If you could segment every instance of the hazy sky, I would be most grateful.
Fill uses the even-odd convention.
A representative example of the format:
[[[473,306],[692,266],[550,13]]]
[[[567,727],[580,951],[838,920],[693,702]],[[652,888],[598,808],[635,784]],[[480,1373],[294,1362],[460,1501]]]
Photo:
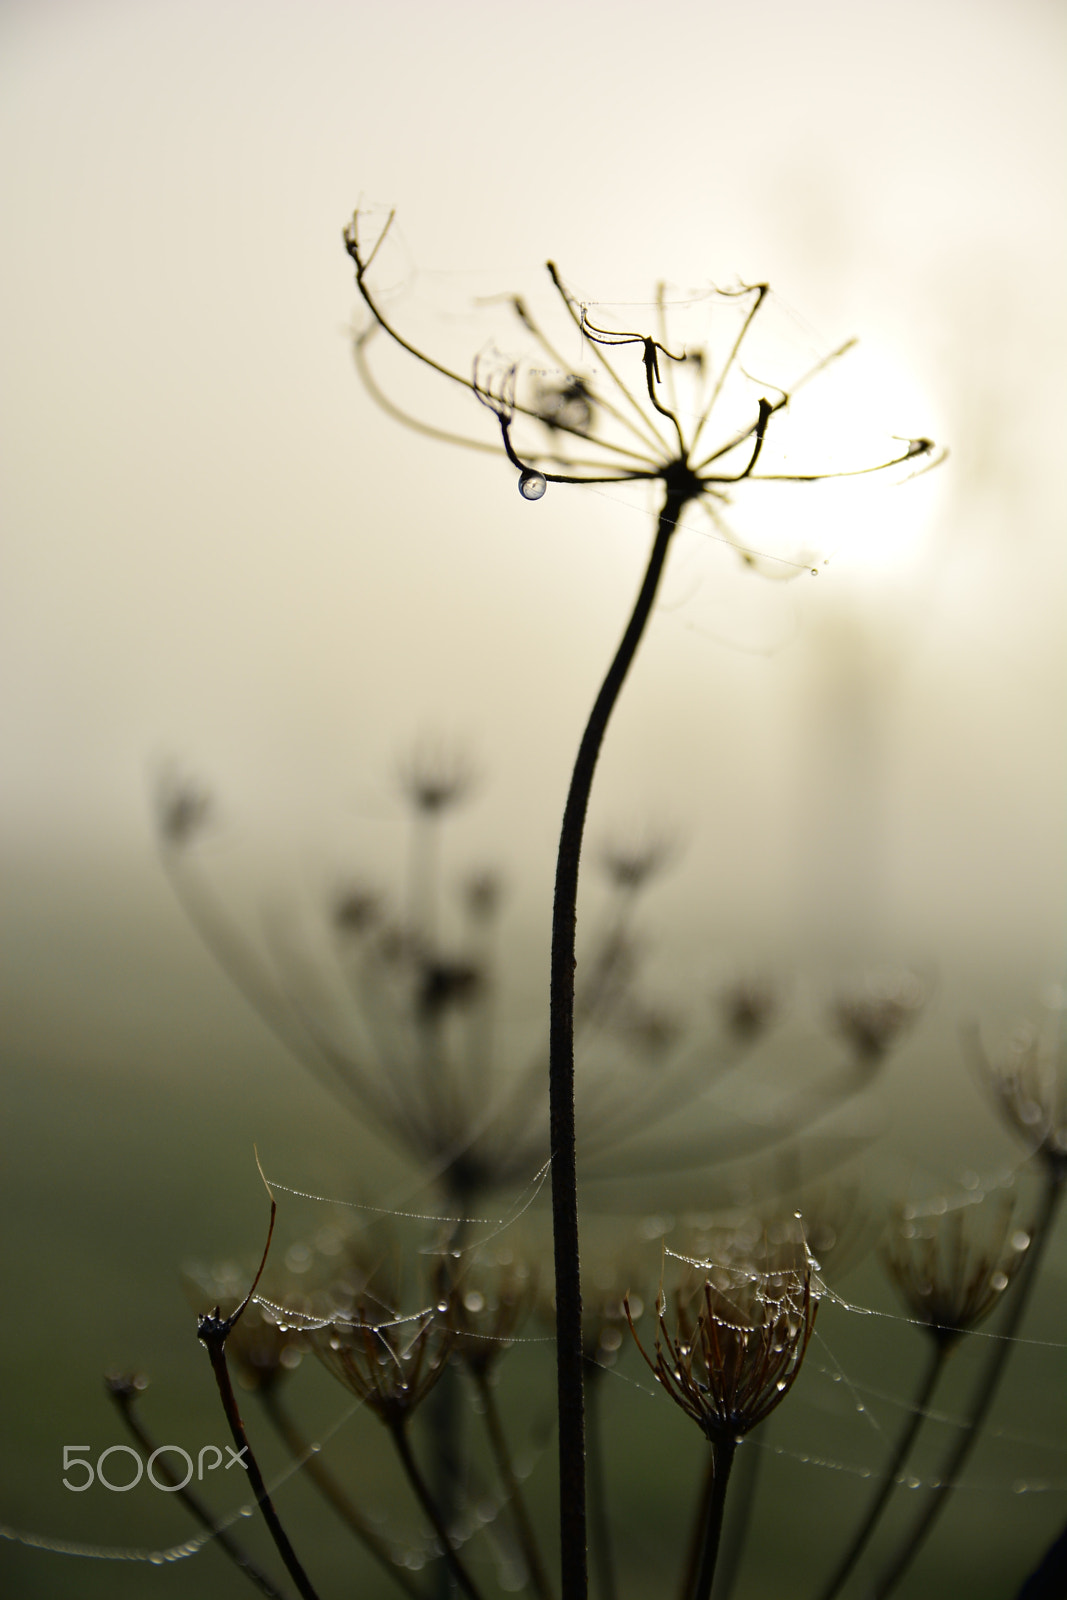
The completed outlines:
[[[284,810],[322,849],[359,847],[353,816],[388,814],[395,756],[426,728],[466,738],[488,778],[479,828],[502,851],[551,843],[574,737],[635,585],[653,508],[641,495],[555,491],[536,507],[522,503],[507,465],[412,437],[373,408],[354,373],[344,330],[358,303],[339,231],[358,201],[397,207],[407,273],[396,314],[460,348],[473,298],[519,286],[543,294],[541,263],[551,254],[581,296],[647,308],[653,285],[768,278],[781,297],[770,332],[825,352],[853,333],[864,342],[828,383],[824,432],[811,388],[812,439],[832,445],[843,414],[880,449],[890,433],[934,435],[953,450],[941,471],[902,488],[872,483],[866,499],[798,505],[796,543],[831,564],[784,586],[755,579],[702,529],[679,543],[654,631],[605,760],[598,819],[662,814],[685,831],[697,865],[720,862],[725,893],[773,918],[872,851],[870,893],[910,930],[980,918],[1028,946],[1046,978],[1062,957],[1063,653],[1063,11],[1049,0],[953,4],[682,4],[400,5],[8,1],[3,11],[4,416],[3,813],[7,849],[54,880],[67,859],[120,861],[149,876],[146,785],[158,762],[174,758],[214,782],[249,828]],[[438,421],[492,438],[490,419],[455,393],[440,394]],[[875,753],[841,758],[851,716]]]

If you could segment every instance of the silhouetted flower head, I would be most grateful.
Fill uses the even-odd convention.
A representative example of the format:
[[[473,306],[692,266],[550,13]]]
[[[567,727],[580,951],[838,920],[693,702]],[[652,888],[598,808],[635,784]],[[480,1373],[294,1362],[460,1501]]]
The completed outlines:
[[[156,793],[156,807],[159,835],[163,845],[180,850],[203,830],[211,814],[212,802],[210,794],[191,780],[166,772],[158,781]]]
[[[1067,1178],[1067,1048],[1062,1037],[1047,1042],[1035,1026],[1029,1023],[1020,1026],[1005,1053],[994,1062],[987,1056],[976,1028],[966,1036],[982,1077],[1004,1122],[1021,1138],[1029,1151],[1043,1159],[1059,1180]]]
[[[672,335],[672,308],[664,286],[657,288],[651,328],[614,326],[575,295],[554,263],[547,263],[555,313],[564,320],[558,337],[521,295],[500,297],[511,316],[511,338],[527,348],[522,358],[482,351],[465,374],[417,348],[393,322],[372,282],[372,268],[393,222],[391,213],[382,226],[358,211],[344,232],[345,247],[355,265],[357,286],[373,320],[355,340],[356,361],[370,393],[390,414],[428,436],[485,449],[485,440],[454,435],[410,415],[383,392],[369,360],[373,340],[382,334],[441,377],[465,388],[495,416],[504,453],[517,471],[520,491],[526,499],[539,500],[549,484],[660,483],[676,519],[688,503],[702,504],[718,531],[752,563],[725,520],[734,486],[753,481],[810,482],[827,477],[854,476],[930,455],[934,445],[926,438],[906,440],[890,460],[861,464],[846,472],[766,470],[761,459],[771,426],[803,385],[850,347],[846,345],[802,374],[789,390],[753,380],[741,366],[741,349],[769,292],[766,283],[700,291],[680,302],[735,313],[718,361],[711,361],[702,342],[681,343]],[[561,351],[577,334],[589,361],[576,368]]]
[[[434,1306],[407,1316],[385,1313],[377,1300],[360,1301],[351,1318],[339,1318],[311,1335],[312,1348],[330,1372],[390,1427],[403,1426],[442,1375],[454,1345],[454,1336],[442,1314]]]
[[[950,1208],[943,1199],[925,1207],[907,1206],[895,1211],[882,1250],[885,1265],[909,1309],[940,1344],[952,1344],[983,1321],[995,1309],[1025,1259],[1032,1239],[1029,1227],[1020,1226],[1014,1197],[1002,1197],[998,1206],[987,1196]]]
[[[433,815],[457,804],[468,798],[475,781],[474,767],[464,751],[442,740],[422,740],[400,766],[400,779],[403,792],[417,810]]]
[[[744,1042],[752,1041],[764,1033],[781,1005],[779,994],[769,979],[752,976],[738,978],[721,990],[719,998],[720,1007],[729,1033]]]
[[[802,1240],[773,1244],[766,1241],[746,1258],[718,1261],[684,1258],[691,1270],[690,1282],[674,1292],[672,1313],[662,1290],[657,1307],[658,1332],[651,1357],[636,1334],[630,1308],[626,1307],[633,1338],[658,1382],[712,1443],[745,1435],[771,1414],[796,1381],[814,1325],[819,1295],[811,1259]]]
[[[895,1046],[918,1017],[928,997],[928,987],[916,973],[908,971],[880,970],[869,974],[860,981],[839,991],[831,1008],[831,1017],[835,1027],[860,1063],[875,1065]]]

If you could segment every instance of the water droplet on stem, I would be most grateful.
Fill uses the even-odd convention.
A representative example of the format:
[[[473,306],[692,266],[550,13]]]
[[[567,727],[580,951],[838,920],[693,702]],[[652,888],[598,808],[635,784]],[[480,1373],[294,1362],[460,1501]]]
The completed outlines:
[[[520,474],[518,482],[519,491],[523,498],[533,501],[543,497],[547,488],[547,481],[544,475],[536,470],[524,469]]]

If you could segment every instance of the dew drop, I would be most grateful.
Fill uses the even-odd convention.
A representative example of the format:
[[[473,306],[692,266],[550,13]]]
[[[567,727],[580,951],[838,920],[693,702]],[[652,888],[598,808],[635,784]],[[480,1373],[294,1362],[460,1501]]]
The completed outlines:
[[[1007,1288],[1009,1280],[1005,1273],[1001,1271],[997,1271],[990,1277],[990,1285],[995,1291],[1000,1292]]]
[[[149,1555],[149,1563],[156,1566],[163,1566],[165,1558],[163,1554],[156,1552],[154,1552]]]
[[[524,468],[519,477],[518,486],[520,494],[527,500],[534,501],[543,497],[547,488],[547,481],[544,475],[540,472]]]
[[[1024,1251],[1028,1248],[1031,1241],[1029,1233],[1023,1230],[1017,1230],[1012,1236],[1011,1243],[1012,1247],[1016,1252],[1020,1252]]]
[[[810,572],[813,577],[817,577],[819,574],[817,568],[814,567],[810,569]]]

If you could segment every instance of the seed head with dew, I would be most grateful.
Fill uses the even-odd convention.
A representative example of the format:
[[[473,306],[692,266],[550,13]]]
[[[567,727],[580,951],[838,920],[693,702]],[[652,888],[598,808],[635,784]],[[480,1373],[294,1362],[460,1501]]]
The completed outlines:
[[[502,451],[516,471],[521,495],[539,501],[550,485],[660,484],[675,522],[691,503],[702,507],[716,535],[734,545],[748,565],[760,564],[729,524],[728,514],[738,487],[756,482],[811,483],[825,478],[858,476],[934,456],[934,445],[926,437],[907,439],[887,458],[839,470],[788,471],[763,463],[768,438],[798,392],[850,348],[852,340],[802,372],[788,389],[752,379],[742,367],[742,350],[770,291],[766,284],[741,284],[729,290],[710,287],[672,299],[663,283],[657,287],[648,328],[616,326],[570,288],[556,263],[547,262],[551,306],[544,316],[521,294],[501,295],[498,302],[511,328],[502,342],[524,347],[523,355],[507,356],[495,348],[476,354],[466,374],[418,348],[393,321],[372,270],[394,226],[394,213],[383,219],[358,210],[344,231],[344,240],[370,320],[353,339],[356,363],[370,395],[390,415],[424,435],[482,450],[492,447],[486,439],[448,432],[407,412],[383,389],[373,362],[374,345],[382,336],[441,378],[466,390],[495,417]],[[695,305],[709,313],[732,312],[729,337],[676,338],[672,324]],[[576,367],[562,351],[577,336],[586,359]],[[716,362],[708,356],[710,342],[724,352]]]
[[[952,1345],[985,1320],[1002,1303],[1003,1297],[1025,1260],[1031,1241],[1030,1223],[1020,1218],[1018,1197],[1014,1194],[986,1195],[949,1205],[943,1198],[929,1204],[900,1206],[894,1210],[881,1250],[885,1267],[911,1313],[939,1343]]]
[[[637,1334],[628,1304],[626,1310],[636,1344],[660,1385],[713,1443],[734,1440],[748,1433],[776,1409],[797,1379],[813,1329],[821,1290],[804,1238],[794,1226],[791,1240],[773,1244],[766,1236],[750,1249],[720,1252],[731,1259],[680,1258],[686,1276],[670,1297],[661,1287],[656,1310],[657,1328],[653,1355],[649,1355]]]

